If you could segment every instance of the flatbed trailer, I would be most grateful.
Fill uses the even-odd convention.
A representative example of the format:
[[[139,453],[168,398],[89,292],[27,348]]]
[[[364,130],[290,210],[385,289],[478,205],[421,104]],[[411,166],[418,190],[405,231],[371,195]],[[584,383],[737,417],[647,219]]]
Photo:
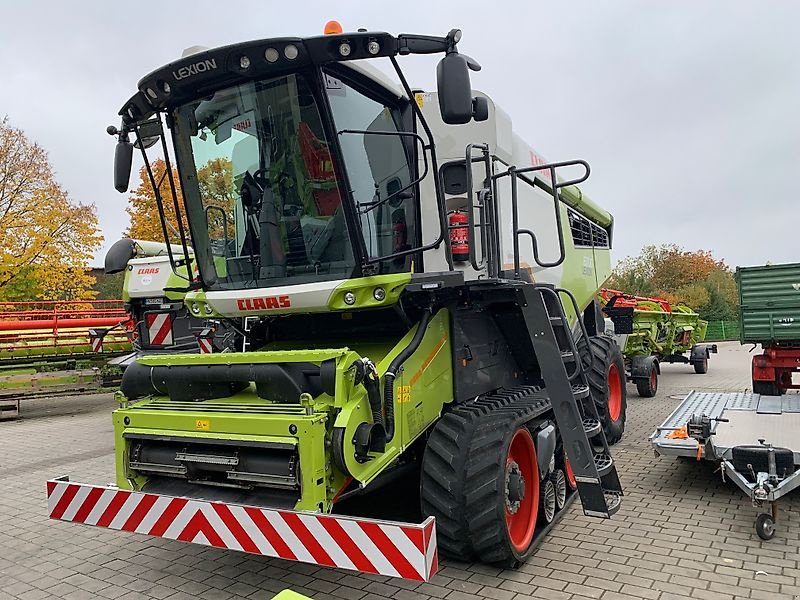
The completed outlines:
[[[778,512],[777,501],[800,485],[800,437],[796,434],[800,429],[800,395],[770,396],[754,393],[728,393],[691,391],[649,438],[656,455],[686,457],[713,461],[719,464],[723,480],[729,479],[751,498],[754,507],[762,511],[756,518],[755,528],[760,538],[767,540],[774,536]]]

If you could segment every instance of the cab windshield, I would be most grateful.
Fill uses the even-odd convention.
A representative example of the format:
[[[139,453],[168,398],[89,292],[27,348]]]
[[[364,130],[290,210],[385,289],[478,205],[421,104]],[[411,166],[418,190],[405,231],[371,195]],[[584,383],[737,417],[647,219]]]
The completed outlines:
[[[355,263],[342,205],[342,185],[335,173],[319,110],[309,82],[301,73],[247,83],[220,91],[208,98],[185,105],[175,111],[176,150],[181,167],[182,182],[195,250],[204,281],[210,289],[254,288],[352,277]]]

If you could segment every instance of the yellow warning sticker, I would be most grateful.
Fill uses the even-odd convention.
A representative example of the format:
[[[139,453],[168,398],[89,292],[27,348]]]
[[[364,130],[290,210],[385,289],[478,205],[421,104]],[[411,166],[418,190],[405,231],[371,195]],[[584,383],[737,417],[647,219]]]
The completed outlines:
[[[206,431],[210,429],[210,422],[209,420],[201,419],[197,419],[196,422],[196,428],[197,430]]]
[[[419,108],[422,108],[424,104],[424,98],[425,94],[423,93],[416,93],[415,96],[415,100]]]
[[[411,385],[402,385],[399,389],[399,395],[398,400],[400,403],[409,402],[411,401]]]

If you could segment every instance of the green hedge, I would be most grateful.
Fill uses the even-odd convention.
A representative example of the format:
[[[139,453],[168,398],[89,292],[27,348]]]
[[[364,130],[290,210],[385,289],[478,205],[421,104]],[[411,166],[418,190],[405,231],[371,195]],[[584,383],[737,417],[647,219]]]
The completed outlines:
[[[707,341],[738,341],[740,332],[740,324],[738,320],[720,320],[716,321],[709,321],[705,339]]]

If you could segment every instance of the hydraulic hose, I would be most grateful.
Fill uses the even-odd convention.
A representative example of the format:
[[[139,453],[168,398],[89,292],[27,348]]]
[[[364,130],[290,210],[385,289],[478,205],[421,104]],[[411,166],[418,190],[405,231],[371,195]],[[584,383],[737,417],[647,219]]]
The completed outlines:
[[[418,348],[421,343],[432,315],[432,311],[428,309],[423,314],[415,334],[409,345],[400,352],[390,364],[384,375],[384,395],[385,417],[386,439],[387,443],[393,439],[395,429],[393,387],[397,371],[403,364]]]

